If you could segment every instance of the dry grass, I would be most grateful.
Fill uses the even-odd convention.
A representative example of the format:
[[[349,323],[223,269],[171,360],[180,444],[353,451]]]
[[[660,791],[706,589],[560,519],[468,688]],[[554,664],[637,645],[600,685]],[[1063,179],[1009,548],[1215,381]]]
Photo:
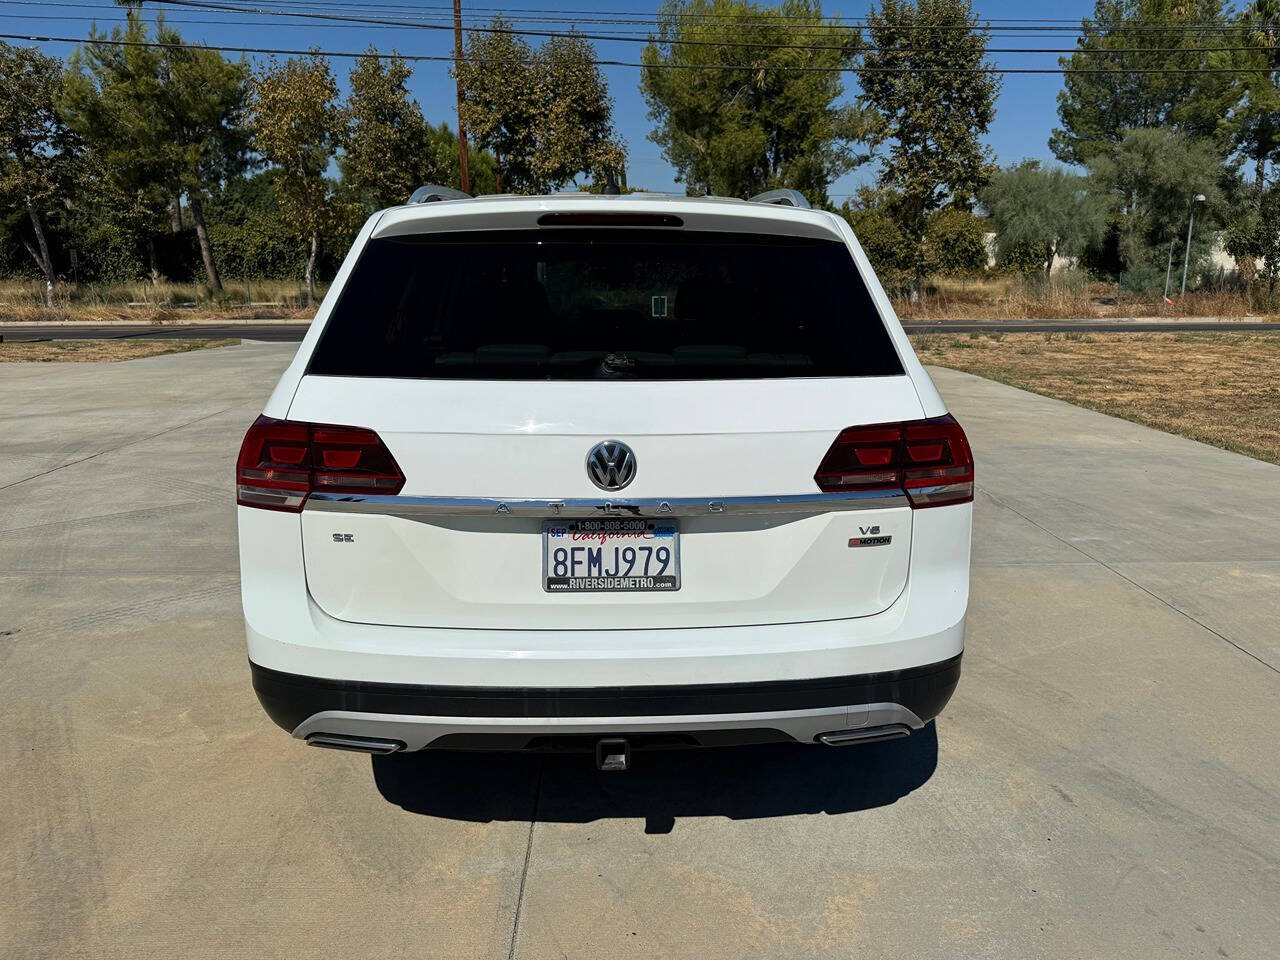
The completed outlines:
[[[236,345],[241,341],[234,339],[204,340],[141,340],[129,339],[100,341],[86,340],[63,340],[28,342],[0,342],[0,362],[116,362],[173,353],[186,352],[208,348]]]
[[[120,306],[65,304],[50,308],[28,304],[13,306],[0,302],[0,329],[8,322],[54,323],[72,321],[95,323],[119,323],[162,325],[183,324],[205,321],[310,319],[315,311],[310,309],[271,307],[248,307],[232,308],[210,307],[180,308],[149,306]]]
[[[895,309],[902,320],[1052,319],[1130,317],[1254,317],[1249,300],[1240,292],[1223,290],[1191,292],[1168,305],[1160,295],[1138,295],[1109,284],[1091,281],[1079,274],[1060,275],[1049,287],[1018,277],[997,277],[978,280],[938,280],[930,283],[925,293],[915,303],[904,297],[893,299]]]
[[[53,307],[45,307],[43,283],[31,280],[0,280],[0,325],[7,321],[49,322],[72,321],[163,324],[234,319],[256,320],[309,319],[315,311],[305,304],[305,292],[297,282],[270,280],[226,280],[224,294],[215,301],[202,284],[146,283],[62,285]],[[1241,293],[1228,291],[1196,291],[1167,305],[1160,296],[1140,296],[1120,289],[1115,285],[1092,281],[1081,272],[1071,271],[1056,275],[1051,287],[1019,276],[996,276],[975,280],[937,279],[930,282],[925,293],[915,303],[902,296],[892,301],[902,320],[1044,319],[1126,317],[1241,317],[1258,315]],[[325,284],[317,292],[323,296]]]
[[[63,285],[56,290],[54,307],[45,307],[43,282],[9,280],[0,282],[0,323],[8,321],[54,322],[71,320],[97,322],[179,323],[202,319],[307,319],[315,312],[305,304],[305,291],[297,283],[267,280],[226,280],[224,294],[215,300],[201,284],[145,283]],[[317,293],[323,297],[323,285]]]
[[[1280,464],[1280,333],[1093,334],[927,334],[911,337],[923,363],[951,367],[1268,461]]]

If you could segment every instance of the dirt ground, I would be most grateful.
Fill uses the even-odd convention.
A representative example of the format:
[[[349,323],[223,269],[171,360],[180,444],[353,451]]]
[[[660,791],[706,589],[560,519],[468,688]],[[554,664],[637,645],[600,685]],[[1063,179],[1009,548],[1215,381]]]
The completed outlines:
[[[205,340],[64,340],[29,342],[0,342],[0,363],[9,362],[115,362],[167,354],[239,344],[239,340],[231,339]]]
[[[1271,462],[1280,464],[1280,330],[1273,333],[1033,334],[927,334],[911,337],[923,362],[958,369]]]

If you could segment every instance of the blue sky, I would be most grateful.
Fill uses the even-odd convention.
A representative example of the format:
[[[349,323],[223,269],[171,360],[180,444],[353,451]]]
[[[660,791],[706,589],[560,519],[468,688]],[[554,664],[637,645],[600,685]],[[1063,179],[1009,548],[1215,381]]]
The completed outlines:
[[[170,7],[165,16],[187,39],[216,45],[361,50],[369,46],[411,54],[444,55],[452,53],[452,32],[325,23]],[[1056,95],[1061,85],[1060,75],[1007,75],[999,97],[996,119],[986,139],[1002,165],[1027,157],[1051,159],[1046,142],[1056,121]],[[631,184],[664,191],[682,191],[658,147],[647,139],[651,126],[638,86],[639,72],[637,68],[605,67],[610,90],[615,102],[615,122],[629,149],[628,177]],[[104,27],[122,19],[122,12],[108,0],[0,0],[0,33],[86,37],[91,18]],[[463,0],[464,18],[471,22],[487,21],[497,6],[514,18],[540,10],[580,12],[584,18],[635,13],[652,15],[657,0],[522,0],[516,3]],[[455,123],[454,86],[446,63],[417,63],[410,86],[429,120]],[[352,0],[318,0],[313,4],[299,2],[293,9],[310,10],[338,9],[354,13],[362,6],[381,16],[416,15],[440,23],[451,22],[450,0],[394,0],[365,6]],[[995,21],[1041,16],[1077,20],[1092,11],[1092,0],[1064,0],[1049,7],[1010,0],[976,0],[977,15]],[[1062,33],[994,33],[992,47],[1072,47],[1069,27]],[[1005,67],[1057,67],[1055,55],[993,54],[991,60]],[[642,47],[639,43],[595,41],[601,59],[636,60]],[[830,16],[865,17],[871,0],[827,1],[823,10]],[[871,175],[866,166],[833,184],[831,196],[838,203]],[[635,32],[642,27],[583,24],[580,29],[591,32]],[[67,57],[75,45],[64,43],[40,43],[47,53]],[[351,60],[334,60],[334,68],[343,84]],[[845,80],[847,98],[857,93],[851,76]],[[154,16],[157,5],[146,4],[147,16]],[[563,29],[563,25],[541,24],[542,29]]]

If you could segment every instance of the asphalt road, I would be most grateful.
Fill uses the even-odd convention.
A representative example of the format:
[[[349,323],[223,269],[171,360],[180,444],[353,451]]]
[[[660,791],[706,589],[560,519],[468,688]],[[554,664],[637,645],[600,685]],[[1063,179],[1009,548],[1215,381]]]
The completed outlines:
[[[132,339],[137,338],[160,339],[240,339],[271,342],[298,342],[305,336],[308,325],[275,323],[211,325],[206,324],[176,325],[108,324],[104,325],[70,324],[39,326],[13,326],[0,323],[0,335],[7,341],[63,339],[80,340]]]
[[[156,338],[161,339],[217,339],[232,338],[271,342],[301,341],[308,327],[302,324],[280,324],[176,325],[164,326],[123,324],[91,325],[8,326],[0,322],[0,335],[7,341],[62,339]],[[908,333],[946,332],[955,333],[984,332],[1220,332],[1265,331],[1280,333],[1280,324],[1257,321],[1124,322],[1118,321],[992,321],[967,322],[946,321],[903,324]]]
[[[973,441],[978,464],[972,600],[964,678],[938,723],[908,740],[840,750],[797,746],[643,755],[629,774],[597,774],[586,759],[429,754],[372,759],[304,748],[266,720],[250,689],[240,617],[231,466],[241,436],[292,353],[286,345],[248,344],[117,364],[10,364],[0,367],[0,950],[5,959],[74,958],[626,958],[1274,958],[1280,927],[1280,468],[948,370],[934,376]]]

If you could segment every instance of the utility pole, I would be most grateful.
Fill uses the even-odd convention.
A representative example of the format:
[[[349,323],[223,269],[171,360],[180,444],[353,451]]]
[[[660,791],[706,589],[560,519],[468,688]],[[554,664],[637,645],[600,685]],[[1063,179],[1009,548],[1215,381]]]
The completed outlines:
[[[463,55],[462,36],[461,0],[453,0],[455,52],[455,73],[457,92],[458,133],[459,141],[461,190],[465,193],[470,193],[468,165],[468,147],[466,130],[463,115],[463,107],[464,93],[460,67]]]

